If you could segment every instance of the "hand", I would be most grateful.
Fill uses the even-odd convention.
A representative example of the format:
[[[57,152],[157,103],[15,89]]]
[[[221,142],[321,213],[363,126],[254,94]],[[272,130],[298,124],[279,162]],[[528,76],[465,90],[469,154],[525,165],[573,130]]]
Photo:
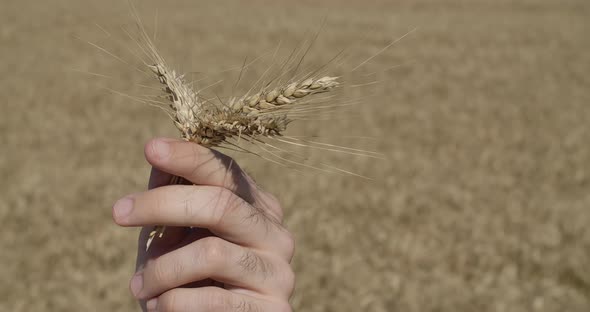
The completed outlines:
[[[170,139],[155,139],[146,144],[145,151],[146,159],[153,167],[148,191],[129,195],[117,201],[113,208],[113,217],[116,223],[122,226],[143,226],[139,240],[136,272],[130,283],[130,289],[145,311],[221,311],[260,312],[291,311],[288,301],[294,289],[294,274],[289,264],[293,255],[294,243],[292,236],[282,225],[282,208],[275,198],[257,187],[253,180],[244,173],[232,159],[220,153],[193,143]],[[145,249],[148,236],[154,225],[167,225],[163,238],[156,238],[146,253]],[[183,177],[191,185],[167,185],[173,175]]]

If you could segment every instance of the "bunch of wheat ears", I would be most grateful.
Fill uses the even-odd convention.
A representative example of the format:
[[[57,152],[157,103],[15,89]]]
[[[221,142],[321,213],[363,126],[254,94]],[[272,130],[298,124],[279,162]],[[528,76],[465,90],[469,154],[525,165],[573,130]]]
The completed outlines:
[[[206,100],[185,81],[184,76],[178,74],[167,66],[164,60],[154,47],[149,38],[143,33],[143,38],[147,43],[153,64],[147,65],[163,87],[164,97],[172,111],[170,115],[181,136],[185,140],[209,147],[219,146],[223,144],[232,144],[229,139],[236,138],[256,143],[262,142],[260,138],[281,137],[294,116],[308,110],[306,107],[315,103],[312,101],[303,102],[304,99],[312,97],[317,94],[327,92],[340,85],[336,77],[327,76],[306,78],[300,81],[294,81],[282,86],[260,90],[254,94],[231,98],[226,102],[217,103]],[[162,237],[165,230],[165,226],[158,226],[150,233],[146,248],[148,248],[155,237]],[[180,177],[175,177],[171,183],[181,183]]]
[[[125,29],[128,38],[137,45],[139,53],[133,55],[141,60],[147,70],[139,69],[142,73],[148,73],[158,81],[161,86],[159,94],[155,97],[146,95],[135,97],[116,91],[117,93],[147,104],[157,106],[166,111],[181,135],[182,139],[209,147],[230,147],[236,150],[253,154],[275,163],[295,169],[302,168],[310,168],[318,171],[365,177],[355,173],[323,163],[306,164],[307,156],[296,153],[268,142],[273,141],[300,147],[305,147],[321,150],[375,158],[382,158],[381,154],[363,149],[330,144],[303,137],[286,136],[284,133],[290,123],[296,120],[307,120],[317,118],[326,113],[331,114],[336,109],[359,104],[364,99],[335,99],[331,94],[335,89],[356,87],[343,84],[338,77],[325,74],[327,66],[300,74],[296,74],[302,62],[303,57],[291,55],[289,60],[282,65],[280,74],[264,82],[261,77],[243,96],[232,96],[225,100],[205,96],[202,91],[197,89],[180,74],[169,66],[161,55],[144,27],[137,11],[132,7],[132,15],[136,22],[137,34],[133,35]],[[149,236],[146,249],[156,237],[163,237],[165,226],[156,226]],[[380,51],[355,67],[354,71],[407,35],[407,34],[393,41]],[[130,64],[99,45],[86,41],[97,49],[122,62]],[[175,176],[170,183],[174,184],[183,183],[183,179]],[[239,142],[246,142],[251,148],[244,148]]]

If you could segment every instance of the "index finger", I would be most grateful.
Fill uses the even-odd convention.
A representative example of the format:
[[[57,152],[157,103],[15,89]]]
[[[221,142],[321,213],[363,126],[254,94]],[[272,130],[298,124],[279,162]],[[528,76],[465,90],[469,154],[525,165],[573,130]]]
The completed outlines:
[[[145,146],[145,152],[146,160],[156,168],[164,172],[181,177],[197,185],[206,185],[222,187],[227,189],[233,192],[249,203],[254,203],[261,192],[251,178],[245,173],[241,169],[233,159],[217,151],[202,146],[195,143],[172,139],[157,138],[148,142]]]

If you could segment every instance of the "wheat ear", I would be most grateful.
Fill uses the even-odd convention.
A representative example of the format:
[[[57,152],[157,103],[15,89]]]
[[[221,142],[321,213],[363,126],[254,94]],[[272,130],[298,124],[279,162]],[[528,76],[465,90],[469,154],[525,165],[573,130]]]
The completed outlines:
[[[152,59],[160,61],[148,66],[163,86],[164,97],[168,100],[172,112],[171,117],[184,140],[197,143],[209,147],[220,146],[232,137],[244,137],[255,141],[260,137],[272,137],[281,136],[291,121],[290,114],[298,112],[298,104],[304,99],[320,93],[328,92],[339,85],[336,77],[327,76],[316,78],[309,78],[266,90],[262,90],[255,94],[231,98],[228,102],[221,105],[213,104],[203,99],[185,80],[183,76],[168,68],[160,55]],[[156,226],[149,236],[146,248],[147,250],[155,237],[162,237],[165,230],[165,226]],[[178,185],[183,179],[175,176],[171,182]]]

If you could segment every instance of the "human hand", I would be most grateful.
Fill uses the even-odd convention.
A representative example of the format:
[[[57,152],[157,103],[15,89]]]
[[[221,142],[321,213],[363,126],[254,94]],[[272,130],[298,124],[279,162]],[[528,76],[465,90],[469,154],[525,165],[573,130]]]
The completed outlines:
[[[288,301],[294,289],[294,274],[289,263],[293,255],[294,243],[292,236],[282,225],[282,207],[272,195],[262,190],[227,156],[194,143],[171,139],[154,139],[145,145],[146,160],[153,166],[148,191],[129,195],[117,201],[113,208],[113,217],[116,223],[122,226],[143,226],[139,240],[136,274],[131,278],[130,287],[133,294],[141,303],[144,311],[258,311],[292,311]],[[149,233],[155,225],[167,225],[163,238],[156,238],[146,253],[145,248]],[[173,175],[184,178],[191,185],[167,185]]]

